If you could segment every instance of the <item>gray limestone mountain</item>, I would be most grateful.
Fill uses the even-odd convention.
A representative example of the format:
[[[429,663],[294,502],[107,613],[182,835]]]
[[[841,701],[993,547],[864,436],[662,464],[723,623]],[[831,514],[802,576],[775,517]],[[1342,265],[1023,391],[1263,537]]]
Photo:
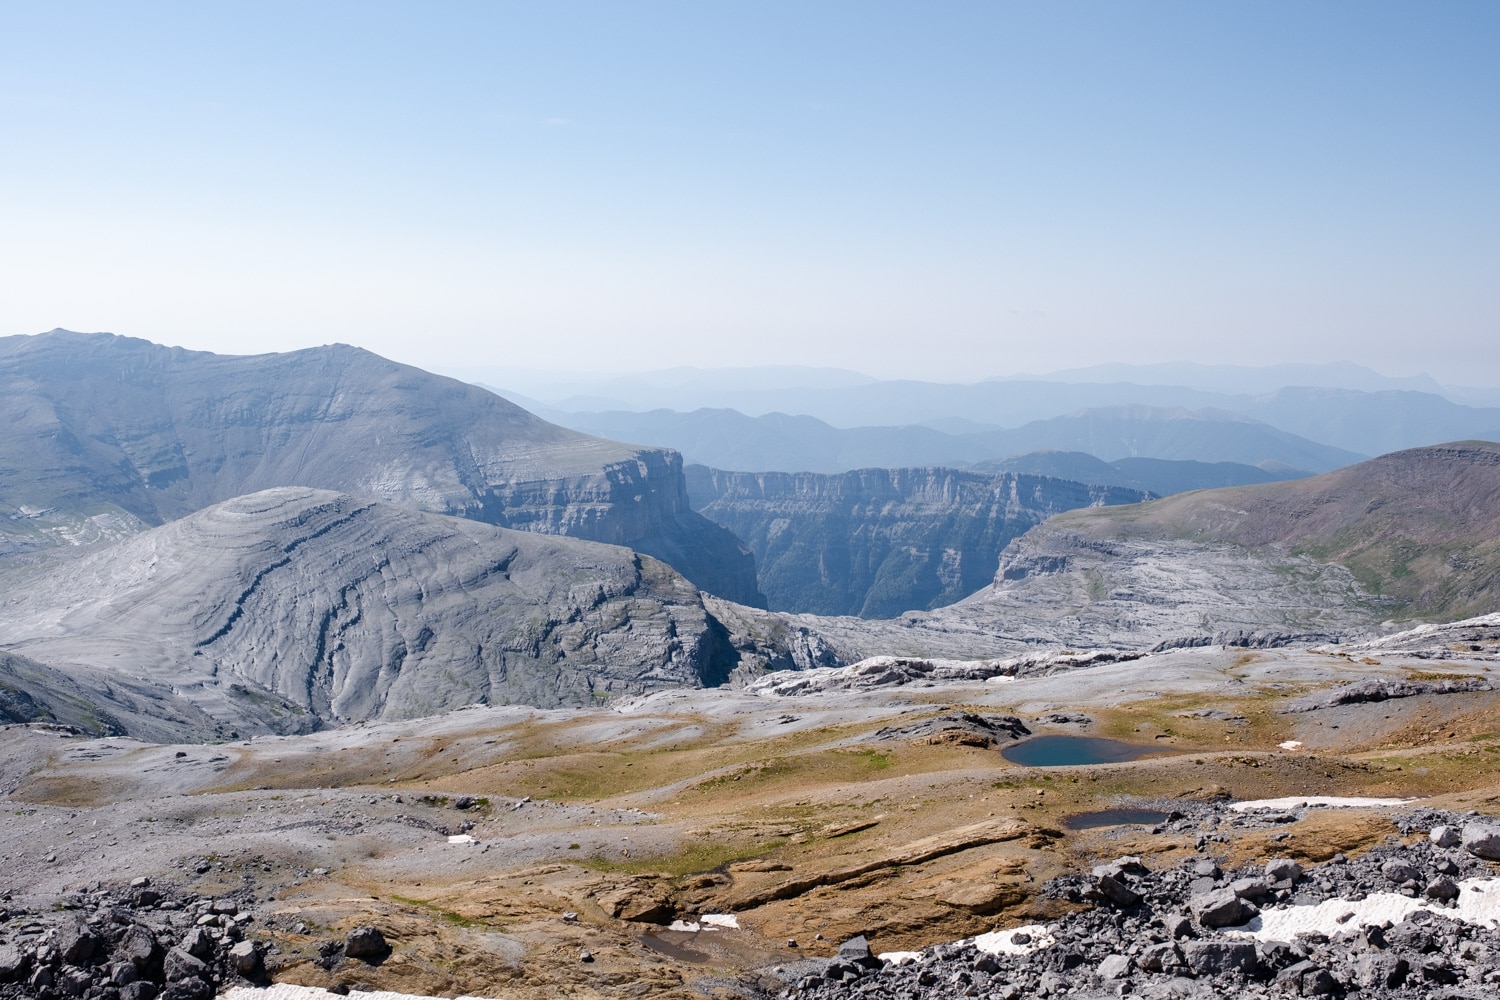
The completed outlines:
[[[0,441],[0,556],[54,545],[118,538],[236,496],[281,485],[332,489],[504,526],[625,545],[666,560],[704,589],[737,601],[758,604],[752,558],[727,531],[694,513],[688,506],[678,454],[601,440],[547,423],[488,391],[340,345],[258,356],[219,356],[108,335],[54,331],[40,336],[0,338],[0,417],[8,431]]]
[[[1083,566],[1099,564],[1100,554],[1163,548],[1237,551],[1258,559],[1316,563],[1342,568],[1371,599],[1397,617],[1463,618],[1500,608],[1500,444],[1472,441],[1400,451],[1310,479],[1179,495],[1132,508],[1067,513],[1017,542],[1004,556],[991,594],[1061,572],[1076,577]]]
[[[731,530],[753,550],[759,569],[759,585],[774,609],[817,614],[888,618],[912,609],[930,609],[958,601],[991,582],[1002,550],[1014,539],[1059,511],[1104,504],[1138,503],[1148,496],[1143,491],[1098,486],[1041,476],[972,473],[944,468],[866,469],[839,475],[728,472],[697,466],[687,466],[689,498],[696,510]]]
[[[52,719],[96,731],[124,731],[147,738],[211,738],[240,733],[305,731],[330,724],[430,715],[479,702],[545,706],[591,704],[616,695],[722,683],[739,661],[695,587],[664,564],[621,547],[506,529],[327,491],[282,487],[227,501],[113,543],[37,554],[0,567],[0,709],[12,717]]]

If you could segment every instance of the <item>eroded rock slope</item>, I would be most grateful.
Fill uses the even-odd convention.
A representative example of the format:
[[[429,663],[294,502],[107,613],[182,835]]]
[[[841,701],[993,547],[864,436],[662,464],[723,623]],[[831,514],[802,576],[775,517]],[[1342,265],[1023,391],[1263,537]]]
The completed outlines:
[[[0,646],[86,683],[99,699],[157,699],[176,708],[190,734],[205,716],[242,732],[294,731],[370,719],[429,715],[473,703],[588,704],[619,694],[720,683],[736,661],[692,584],[664,564],[624,548],[515,531],[326,491],[283,487],[231,500],[104,547],[61,552],[0,573]]]

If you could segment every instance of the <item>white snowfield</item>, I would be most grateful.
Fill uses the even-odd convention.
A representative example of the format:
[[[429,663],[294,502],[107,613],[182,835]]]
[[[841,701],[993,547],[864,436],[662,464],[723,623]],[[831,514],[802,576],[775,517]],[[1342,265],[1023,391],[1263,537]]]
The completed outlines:
[[[1240,812],[1254,810],[1285,810],[1301,808],[1372,808],[1397,807],[1409,804],[1419,800],[1413,799],[1322,796],[1293,796],[1280,798],[1242,801],[1228,804],[1231,810]]]
[[[1490,928],[1500,927],[1500,878],[1471,878],[1459,883],[1460,895],[1454,907],[1441,906],[1426,900],[1412,898],[1396,893],[1373,893],[1359,901],[1336,899],[1317,904],[1263,910],[1260,915],[1241,927],[1224,929],[1226,934],[1268,941],[1291,941],[1300,933],[1318,932],[1331,937],[1339,933],[1354,933],[1367,926],[1380,925],[1387,921],[1397,925],[1414,911],[1425,910],[1444,917]]]
[[[1033,924],[987,933],[970,939],[977,949],[988,954],[1025,955],[1050,946],[1055,942],[1054,936],[1046,926]],[[891,951],[877,954],[877,958],[897,964],[919,960],[923,951]],[[1029,935],[1030,940],[1024,943],[1012,940],[1018,935]]]
[[[351,997],[361,1000],[442,1000],[437,998],[410,995],[386,991],[361,992],[352,990],[347,998],[320,988],[281,984],[274,984],[267,988],[233,987],[220,995],[220,1000],[347,1000]],[[493,1000],[493,998],[479,998],[464,996],[456,1000]]]

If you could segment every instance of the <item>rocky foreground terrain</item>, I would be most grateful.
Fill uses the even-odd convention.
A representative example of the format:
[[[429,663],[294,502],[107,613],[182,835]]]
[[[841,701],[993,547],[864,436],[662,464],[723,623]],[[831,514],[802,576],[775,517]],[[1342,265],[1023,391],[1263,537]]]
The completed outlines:
[[[256,983],[518,1000],[546,997],[984,996],[1225,995],[1492,996],[1498,940],[1474,902],[1500,871],[1468,833],[1500,816],[1500,622],[1489,618],[1352,645],[1288,650],[1201,646],[1142,653],[1031,654],[997,661],[884,661],[759,681],[746,690],[666,690],[591,708],[476,707],[433,717],[207,744],[156,744],[32,724],[0,729],[1,995],[186,996]],[[1024,765],[1009,756],[1043,736],[1112,749],[1078,764]],[[1276,930],[1276,913],[1321,902],[1337,929]],[[1403,909],[1337,920],[1391,893]],[[1315,796],[1362,796],[1351,808],[1320,808]],[[893,959],[877,968],[851,940]],[[1284,796],[1291,801],[1255,810],[1246,802]]]
[[[1049,923],[985,935],[919,952],[873,957],[863,936],[841,944],[838,955],[782,993],[782,997],[831,998],[877,996],[894,998],[1076,996],[1130,995],[1159,998],[1317,996],[1482,998],[1495,995],[1500,978],[1500,819],[1428,811],[1395,818],[1404,840],[1396,833],[1352,861],[1341,854],[1310,869],[1288,857],[1226,871],[1209,854],[1165,871],[1151,871],[1132,855],[1095,866],[1090,874],[1058,877],[1043,892],[1090,907]],[[1208,825],[1199,809],[1172,821],[1177,828],[1199,828],[1228,819],[1211,811]],[[1258,823],[1295,822],[1295,816],[1276,811]]]

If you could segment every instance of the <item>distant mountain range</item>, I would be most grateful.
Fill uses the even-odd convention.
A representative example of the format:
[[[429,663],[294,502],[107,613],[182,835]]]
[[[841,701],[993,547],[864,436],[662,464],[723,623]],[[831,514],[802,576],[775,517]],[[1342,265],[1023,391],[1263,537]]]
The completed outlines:
[[[808,370],[802,383],[788,380],[778,388],[734,371],[695,371],[697,379],[645,375],[598,384],[587,393],[538,397],[497,389],[530,410],[567,426],[596,426],[605,414],[669,409],[684,415],[702,409],[731,409],[753,418],[774,413],[813,417],[837,429],[925,426],[957,434],[1001,431],[1090,409],[1128,407],[1233,413],[1351,454],[1364,456],[1456,439],[1500,437],[1500,390],[1442,388],[1426,378],[1393,379],[1350,365],[1244,368],[1166,365],[1162,366],[1108,366],[1040,378],[1019,378],[963,384],[866,380],[854,373]],[[1152,384],[1146,379],[1183,378],[1186,384]],[[935,464],[933,459],[874,464]],[[974,460],[1003,459],[1011,454],[988,454]],[[1067,448],[1054,441],[1037,447]],[[1084,381],[1117,377],[1133,381]]]
[[[1087,452],[1106,462],[1136,457],[1259,466],[1279,476],[1324,471],[1360,460],[1363,456],[1302,438],[1247,417],[1225,411],[1195,411],[1137,406],[1087,409],[1012,429],[987,429],[953,433],[923,426],[878,426],[838,429],[812,417],[774,413],[752,418],[732,410],[700,410],[685,414],[667,410],[571,414],[548,411],[551,417],[585,433],[677,449],[691,462],[738,471],[843,472],[855,469],[935,466],[964,467],[1042,450]]]
[[[994,462],[982,462],[970,467],[971,472],[1007,472],[1053,477],[1085,483],[1120,487],[1148,492],[1159,497],[1188,491],[1271,482],[1300,477],[1305,474],[1295,470],[1274,471],[1241,463],[1143,458],[1123,458],[1107,463],[1085,452],[1037,451]]]

